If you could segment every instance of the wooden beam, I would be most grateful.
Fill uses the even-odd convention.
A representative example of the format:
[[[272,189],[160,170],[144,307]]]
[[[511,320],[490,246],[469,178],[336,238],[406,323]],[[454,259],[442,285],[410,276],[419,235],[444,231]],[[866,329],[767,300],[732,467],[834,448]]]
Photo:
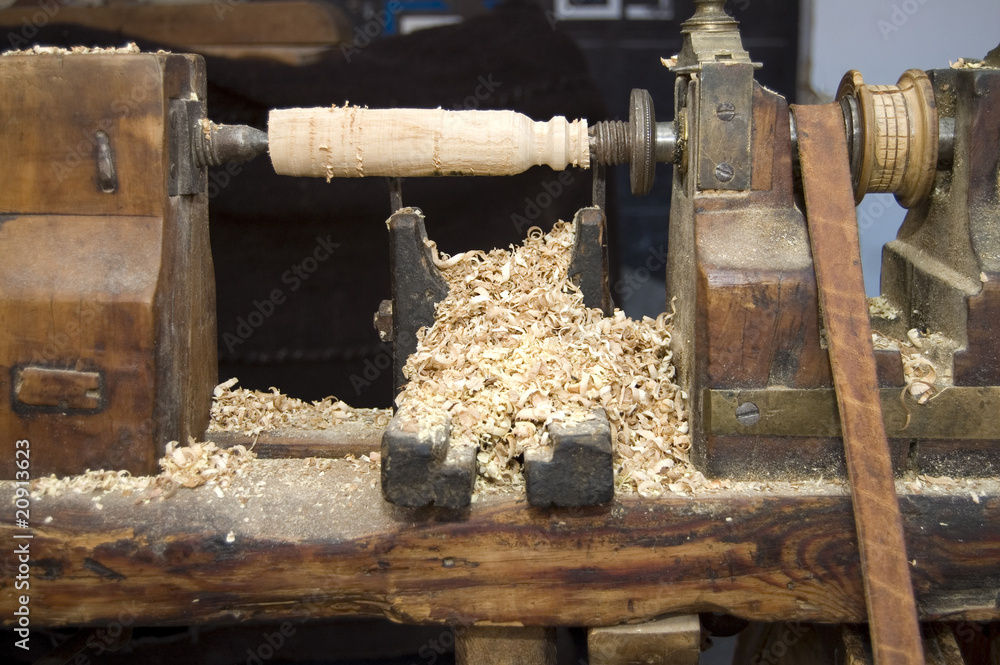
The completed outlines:
[[[0,514],[0,540],[14,544],[13,535],[30,533],[31,626],[102,624],[128,611],[138,625],[186,624],[251,619],[364,615],[415,623],[507,622],[528,625],[603,626],[685,612],[723,611],[754,620],[861,621],[866,615],[849,494],[843,484],[771,485],[767,491],[739,488],[691,497],[673,496],[652,500],[623,496],[607,507],[548,510],[530,508],[522,494],[481,497],[469,510],[399,509],[382,501],[376,467],[334,459],[318,468],[301,460],[259,460],[220,497],[212,486],[180,490],[163,501],[143,493],[69,494],[32,499],[29,530],[16,527],[13,508]],[[1000,619],[1000,482],[986,481],[973,485],[900,497],[919,608],[924,619]],[[10,626],[19,592],[14,589],[19,562],[12,546],[0,552],[0,621]],[[14,482],[0,482],[0,496],[15,496]]]
[[[855,211],[847,145],[843,130],[843,113],[838,103],[819,106],[792,106],[799,133],[799,150],[809,233],[821,304],[822,319],[826,329],[852,495],[875,665],[920,665],[924,663],[920,633],[903,528],[893,482],[893,467],[880,404],[867,301],[862,275],[857,221]]]

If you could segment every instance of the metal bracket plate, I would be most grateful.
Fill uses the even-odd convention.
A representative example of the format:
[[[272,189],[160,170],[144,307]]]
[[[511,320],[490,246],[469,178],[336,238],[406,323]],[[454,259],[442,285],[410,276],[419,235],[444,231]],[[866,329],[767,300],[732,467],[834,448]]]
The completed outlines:
[[[697,149],[698,189],[703,190],[748,190],[751,182],[751,131],[754,65],[748,63],[705,63],[699,75],[698,145]]]
[[[833,389],[773,389],[719,390],[706,389],[704,403],[704,424],[708,435],[746,435],[804,437],[841,437],[841,432],[836,397]],[[901,402],[902,388],[888,388],[879,390],[887,438],[970,440],[1000,439],[1000,386],[983,387],[950,387],[942,391],[925,404],[917,404],[909,395]],[[907,408],[910,414],[910,423],[906,426]]]

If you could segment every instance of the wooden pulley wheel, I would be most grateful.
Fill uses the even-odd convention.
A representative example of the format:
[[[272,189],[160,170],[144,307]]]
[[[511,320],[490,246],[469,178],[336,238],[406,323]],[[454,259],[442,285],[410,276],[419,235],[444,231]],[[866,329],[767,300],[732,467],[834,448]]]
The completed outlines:
[[[908,208],[926,197],[932,188],[937,163],[939,139],[938,116],[931,82],[924,70],[910,69],[902,75],[896,85],[866,85],[859,71],[851,70],[842,78],[837,97],[844,111],[851,157],[852,180],[856,203],[860,203],[866,193],[890,192],[894,194],[901,205]]]

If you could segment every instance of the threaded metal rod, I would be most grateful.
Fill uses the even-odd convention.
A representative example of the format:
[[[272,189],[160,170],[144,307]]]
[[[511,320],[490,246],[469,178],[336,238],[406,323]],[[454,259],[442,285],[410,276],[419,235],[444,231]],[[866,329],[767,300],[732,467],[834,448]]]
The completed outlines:
[[[593,160],[599,165],[615,165],[629,163],[632,147],[631,134],[628,121],[604,121],[593,124],[590,130],[590,149]]]

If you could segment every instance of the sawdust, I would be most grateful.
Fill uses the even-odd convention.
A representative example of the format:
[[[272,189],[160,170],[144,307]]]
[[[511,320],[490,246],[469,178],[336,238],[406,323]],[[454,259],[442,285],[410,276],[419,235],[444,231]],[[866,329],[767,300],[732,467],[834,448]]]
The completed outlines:
[[[303,430],[324,430],[346,422],[367,422],[384,427],[391,416],[390,410],[354,408],[332,396],[318,401],[308,402],[285,395],[276,388],[271,388],[271,393],[234,387],[239,379],[233,378],[218,385],[215,389],[208,432],[241,432],[255,440],[260,434],[267,431],[294,429]]]
[[[29,49],[4,51],[1,55],[4,56],[27,55],[48,55],[109,54],[139,54],[141,51],[135,42],[131,42],[121,47],[91,47],[77,46],[69,48],[45,46],[40,46],[36,45]]]
[[[949,62],[951,69],[981,69],[990,67],[984,60],[960,58],[955,62]]]
[[[403,371],[409,382],[396,400],[403,417],[424,418],[434,414],[451,420],[453,441],[478,444],[479,489],[521,485],[520,458],[526,449],[547,444],[546,425],[585,417],[592,408],[603,408],[610,422],[615,447],[616,489],[649,497],[668,491],[685,492],[710,484],[690,463],[686,396],[677,385],[672,361],[670,314],[634,321],[617,310],[610,318],[584,306],[582,293],[567,277],[574,237],[572,226],[560,221],[547,236],[534,227],[521,247],[433,258],[450,286],[450,294],[436,306],[435,324],[418,332],[418,347]]]
[[[919,329],[910,329],[906,334],[906,340],[895,339],[874,331],[872,335],[874,350],[884,349],[899,350],[905,384],[900,394],[900,403],[908,415],[904,428],[910,423],[911,405],[919,406],[928,404],[935,397],[953,385],[954,352],[959,348],[956,342],[940,333],[923,334]]]
[[[156,476],[133,476],[127,471],[89,470],[82,474],[60,478],[53,475],[32,480],[31,489],[32,497],[59,496],[68,492],[83,494],[97,492],[150,492],[146,498],[166,497],[171,495],[180,487],[193,488],[208,484],[214,485],[220,493],[236,478],[243,476],[256,458],[255,454],[241,445],[221,450],[213,442],[197,442],[192,439],[187,446],[179,446],[176,441],[168,443],[165,456],[158,461],[162,472]]]
[[[897,320],[902,314],[902,310],[897,307],[893,304],[884,296],[869,298],[868,302],[869,314],[870,317],[893,321]]]

